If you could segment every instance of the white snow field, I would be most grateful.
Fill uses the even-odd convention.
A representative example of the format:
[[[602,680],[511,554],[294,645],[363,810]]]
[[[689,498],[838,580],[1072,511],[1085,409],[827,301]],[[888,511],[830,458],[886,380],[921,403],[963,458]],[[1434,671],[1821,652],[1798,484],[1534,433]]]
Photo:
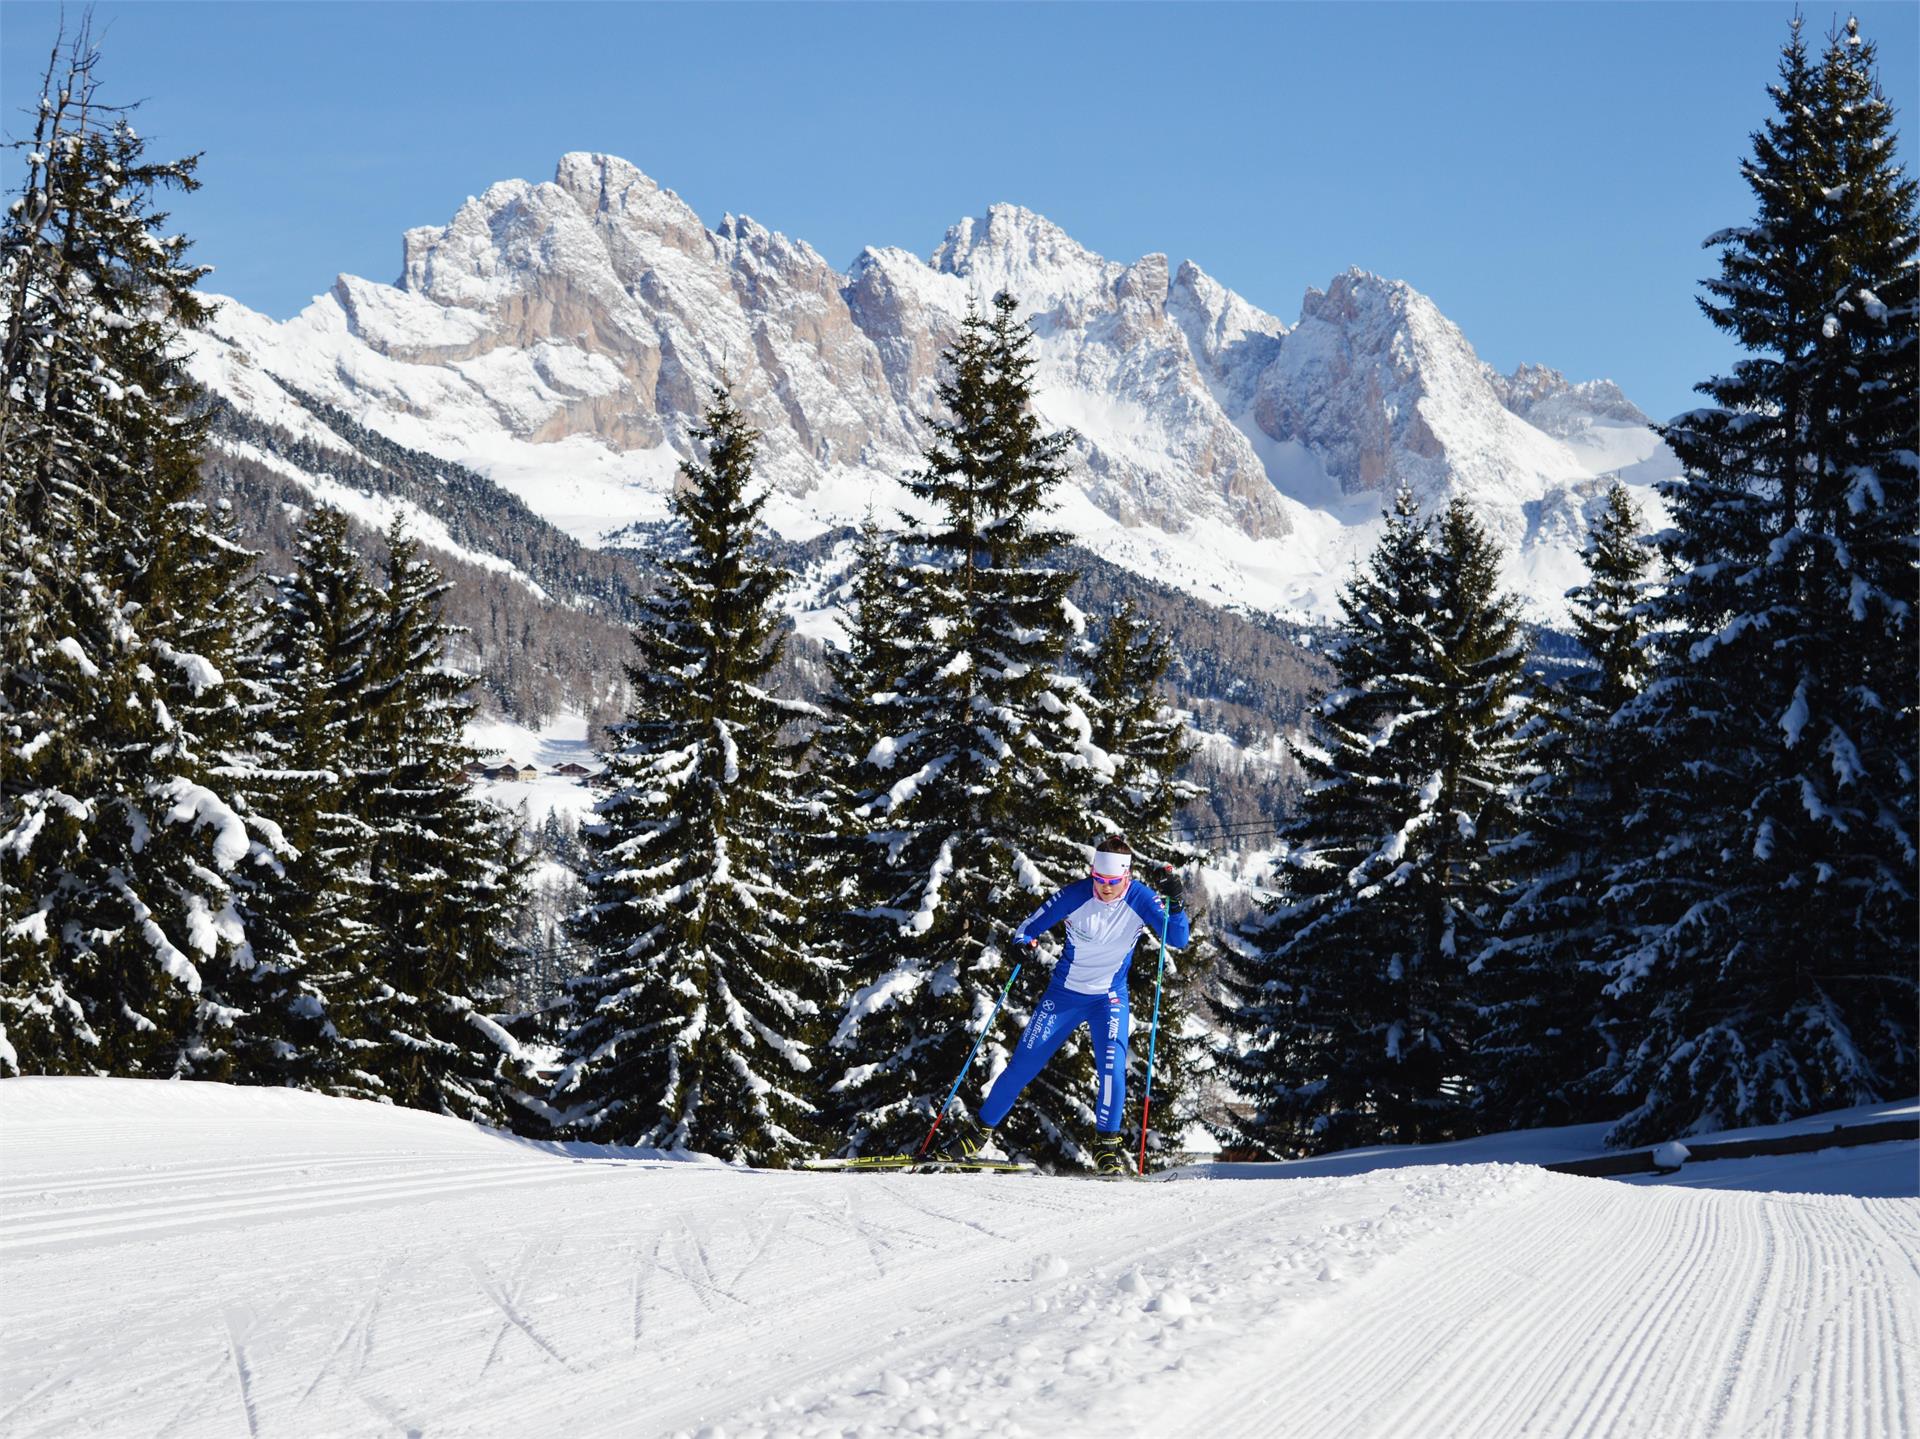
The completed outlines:
[[[1420,1164],[1419,1150],[1365,1173],[1128,1184],[1030,1177],[770,1173],[641,1154],[534,1146],[439,1117],[299,1093],[160,1082],[21,1078],[0,1084],[0,1427],[5,1436],[748,1435],[1893,1436],[1920,1432],[1920,1199],[1627,1185],[1510,1163]],[[1880,1195],[1917,1176],[1915,1143],[1861,1149]],[[1827,1156],[1793,1158],[1811,1177]]]

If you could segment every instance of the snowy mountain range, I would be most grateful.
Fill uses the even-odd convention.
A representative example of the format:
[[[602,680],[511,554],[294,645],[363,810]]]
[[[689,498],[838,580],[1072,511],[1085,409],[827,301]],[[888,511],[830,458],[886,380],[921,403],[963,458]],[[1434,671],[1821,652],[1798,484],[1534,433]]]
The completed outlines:
[[[1678,467],[1645,418],[1609,381],[1574,384],[1542,366],[1497,374],[1430,300],[1406,284],[1353,269],[1307,294],[1293,326],[1254,307],[1190,262],[1153,254],[1124,265],[1092,253],[1042,216],[1005,204],[954,225],[929,256],[869,247],[842,273],[804,243],[732,214],[710,230],[684,201],[620,158],[579,152],[562,157],[552,182],[502,181],[463,205],[447,225],[407,231],[400,278],[390,286],[347,275],[284,324],[223,300],[210,332],[194,340],[197,377],[242,412],[337,449],[341,442],[282,388],[290,384],[397,443],[477,470],[586,546],[618,544],[631,526],[658,520],[710,386],[724,377],[764,436],[760,467],[777,491],[766,517],[785,538],[800,539],[908,504],[897,479],[917,467],[940,354],[971,302],[1009,289],[1037,331],[1039,409],[1080,436],[1057,521],[1091,551],[1216,603],[1324,617],[1353,559],[1371,547],[1385,495],[1404,478],[1428,506],[1465,496],[1511,549],[1510,581],[1546,620],[1583,573],[1577,557],[1591,507],[1618,476],[1658,521],[1650,484]]]

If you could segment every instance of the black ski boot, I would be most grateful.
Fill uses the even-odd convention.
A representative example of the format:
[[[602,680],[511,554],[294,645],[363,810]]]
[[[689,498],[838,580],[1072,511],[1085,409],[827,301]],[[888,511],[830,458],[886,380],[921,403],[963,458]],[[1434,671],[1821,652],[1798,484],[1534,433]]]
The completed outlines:
[[[1096,1135],[1094,1146],[1095,1165],[1096,1173],[1102,1177],[1131,1177],[1133,1173],[1131,1158],[1126,1151],[1123,1133],[1101,1133]]]

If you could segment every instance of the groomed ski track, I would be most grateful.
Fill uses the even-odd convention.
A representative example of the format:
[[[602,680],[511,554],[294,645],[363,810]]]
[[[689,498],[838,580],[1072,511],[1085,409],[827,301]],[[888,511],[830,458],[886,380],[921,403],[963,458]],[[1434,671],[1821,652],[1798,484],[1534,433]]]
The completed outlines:
[[[737,1172],[718,1165],[547,1151],[429,1116],[287,1092],[100,1080],[12,1080],[0,1087],[0,1435],[801,1435],[1889,1435],[1920,1432],[1920,1200],[1636,1187],[1495,1164],[1388,1169],[1350,1177],[1111,1184],[1012,1176]]]

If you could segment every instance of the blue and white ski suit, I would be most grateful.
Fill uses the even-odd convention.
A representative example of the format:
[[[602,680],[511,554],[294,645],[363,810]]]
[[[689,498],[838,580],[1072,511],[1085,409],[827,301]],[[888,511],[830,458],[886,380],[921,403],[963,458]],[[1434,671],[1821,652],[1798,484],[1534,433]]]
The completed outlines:
[[[1093,1038],[1097,1069],[1097,1131],[1115,1133],[1122,1127],[1129,1034],[1128,969],[1137,939],[1144,931],[1157,939],[1164,931],[1169,947],[1184,947],[1191,929],[1185,912],[1168,915],[1155,893],[1143,882],[1133,879],[1124,893],[1108,903],[1095,898],[1091,879],[1083,879],[1062,888],[1019,926],[1012,939],[1024,945],[1064,919],[1067,933],[1065,951],[1006,1069],[998,1077],[978,1114],[982,1123],[991,1127],[1003,1121],[1019,1094],[1081,1023],[1087,1023]]]

